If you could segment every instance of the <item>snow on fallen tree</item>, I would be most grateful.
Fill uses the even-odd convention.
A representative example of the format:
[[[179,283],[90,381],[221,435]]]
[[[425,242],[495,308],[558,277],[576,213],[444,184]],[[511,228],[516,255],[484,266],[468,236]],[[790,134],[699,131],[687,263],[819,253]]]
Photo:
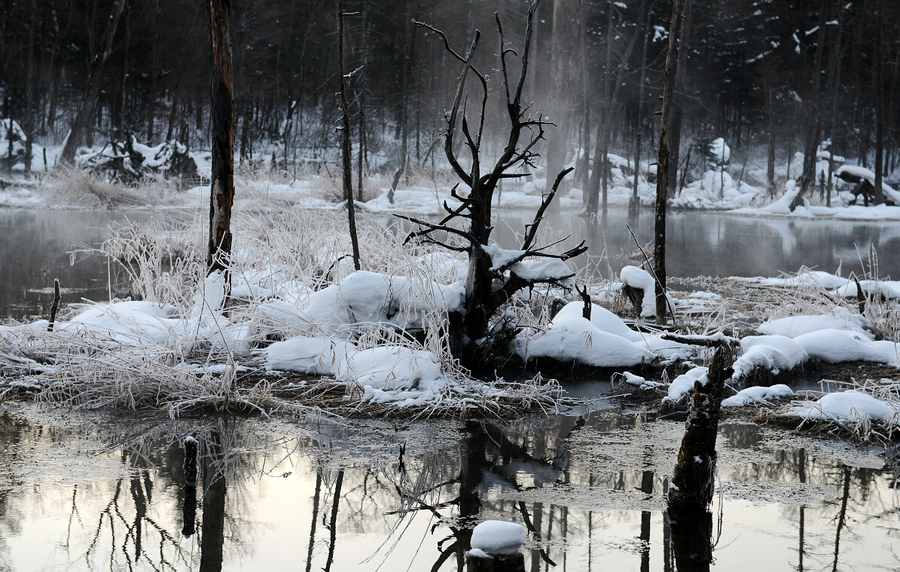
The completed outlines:
[[[333,335],[348,328],[376,324],[408,333],[422,332],[425,328],[428,316],[434,313],[443,314],[459,312],[462,306],[464,294],[462,285],[458,283],[446,286],[427,280],[416,280],[400,276],[393,276],[359,270],[339,282],[310,295],[307,308],[299,313],[299,321],[306,324],[305,328],[309,333],[318,332],[327,335]]]
[[[197,164],[189,154],[186,146],[178,141],[171,141],[152,147],[138,143],[134,135],[124,137],[124,141],[110,141],[100,151],[83,154],[76,157],[76,165],[93,173],[106,175],[109,179],[129,184],[133,184],[146,177],[161,176],[195,182],[199,177]]]

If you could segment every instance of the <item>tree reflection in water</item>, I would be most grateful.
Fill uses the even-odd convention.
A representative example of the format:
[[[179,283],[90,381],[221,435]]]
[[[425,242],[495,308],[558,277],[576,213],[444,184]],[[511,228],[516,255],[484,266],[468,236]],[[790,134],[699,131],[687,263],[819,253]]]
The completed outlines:
[[[106,481],[80,481],[54,493],[49,483],[39,488],[15,474],[23,452],[32,450],[36,441],[65,441],[66,437],[46,427],[38,429],[0,416],[0,462],[0,569],[34,569],[9,563],[10,545],[27,533],[33,507],[57,495],[65,534],[57,541],[72,569],[172,570],[222,570],[263,566],[270,561],[304,570],[462,570],[474,525],[487,518],[514,521],[527,526],[526,570],[708,570],[710,556],[727,567],[747,536],[775,542],[792,569],[840,569],[860,564],[859,536],[880,529],[896,535],[900,525],[890,492],[894,477],[883,470],[853,466],[832,455],[834,450],[807,439],[802,446],[763,439],[758,426],[723,426],[720,468],[725,495],[722,539],[712,553],[713,522],[709,514],[665,517],[664,474],[671,468],[681,426],[614,413],[563,419],[554,425],[518,420],[503,424],[469,420],[467,424],[367,422],[328,427],[281,424],[265,430],[260,422],[212,417],[193,421],[154,420],[137,424],[123,436],[118,426],[113,433],[121,474]],[[199,476],[195,501],[185,485],[183,440],[189,434],[199,441]],[[781,512],[780,520],[751,525],[744,518],[758,501]],[[768,498],[788,490],[787,501]]]

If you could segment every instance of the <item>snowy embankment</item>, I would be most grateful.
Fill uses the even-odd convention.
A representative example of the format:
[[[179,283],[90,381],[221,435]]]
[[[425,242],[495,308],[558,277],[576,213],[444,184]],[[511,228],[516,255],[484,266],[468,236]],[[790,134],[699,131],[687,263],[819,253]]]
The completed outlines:
[[[746,215],[857,220],[900,220],[900,207],[856,205],[850,179],[875,182],[872,170],[852,165],[839,166],[834,174],[836,189],[829,206],[814,192],[805,197],[802,205],[791,211],[790,206],[797,194],[803,155],[798,152],[788,166],[776,165],[775,172],[778,188],[770,197],[764,186],[766,171],[747,157],[740,165],[731,162],[731,149],[721,137],[710,141],[708,152],[696,159],[675,196],[668,201],[673,208],[714,210]],[[54,166],[62,147],[35,147],[31,171],[39,180],[24,180],[22,162],[15,164],[12,180],[5,180],[0,192],[0,207],[35,208],[91,208],[172,206],[193,208],[205,204],[209,189],[204,184],[182,191],[182,185],[196,177],[164,179],[171,167],[168,162],[177,142],[150,146],[134,141],[131,150],[142,157],[141,167],[149,172],[135,189],[109,184],[101,177],[91,177],[69,170],[57,171]],[[259,207],[259,199],[302,208],[332,210],[341,208],[339,181],[327,174],[291,173],[265,159],[237,172],[236,208]],[[375,174],[364,184],[366,198],[356,203],[362,211],[387,214],[444,215],[444,204],[456,209],[460,202],[451,195],[452,182],[439,180],[450,171],[438,172],[435,181],[418,173],[403,178],[398,189],[391,195],[388,178]],[[627,207],[635,194],[635,171],[637,171],[637,198],[643,207],[652,207],[656,202],[655,165],[644,161],[638,166],[629,158],[609,153],[610,175],[606,196],[610,207]],[[542,168],[506,183],[494,197],[494,208],[536,210],[549,186]],[[557,198],[562,209],[583,210],[585,193],[570,176]],[[110,145],[79,149],[75,164],[93,170],[110,158]],[[210,171],[210,151],[188,152],[200,179],[208,179]],[[827,175],[829,167],[827,141],[818,152],[817,176]],[[900,205],[900,193],[884,181],[884,197]],[[131,155],[119,149],[114,154],[128,170]],[[321,165],[323,158],[308,156],[309,165]],[[13,143],[13,154],[23,153],[20,142]],[[570,167],[575,167],[581,151],[571,158]],[[837,166],[845,160],[836,156]],[[235,165],[244,165],[236,156]]]

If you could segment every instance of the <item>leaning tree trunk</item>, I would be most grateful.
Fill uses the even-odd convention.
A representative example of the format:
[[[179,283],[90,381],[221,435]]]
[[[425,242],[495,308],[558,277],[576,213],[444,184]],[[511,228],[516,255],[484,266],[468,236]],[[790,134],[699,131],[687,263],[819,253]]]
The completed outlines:
[[[665,72],[661,121],[660,141],[658,153],[656,203],[654,241],[654,271],[656,278],[656,318],[658,323],[665,323],[667,311],[667,301],[665,292],[666,282],[665,248],[666,234],[666,204],[668,191],[670,132],[672,125],[674,91],[677,67],[678,40],[685,0],[673,0]]]
[[[87,87],[75,119],[69,136],[59,158],[59,164],[64,166],[73,165],[75,153],[83,138],[90,124],[93,113],[93,109],[101,86],[102,75],[111,54],[113,41],[120,17],[124,9],[126,0],[117,0],[106,34],[106,47],[96,58],[89,75]]]
[[[210,42],[213,61],[212,88],[212,133],[210,219],[207,265],[208,272],[223,271],[227,268],[232,244],[232,236],[230,227],[231,213],[234,197],[234,107],[232,54],[229,27],[230,0],[209,0],[208,4],[210,20]]]

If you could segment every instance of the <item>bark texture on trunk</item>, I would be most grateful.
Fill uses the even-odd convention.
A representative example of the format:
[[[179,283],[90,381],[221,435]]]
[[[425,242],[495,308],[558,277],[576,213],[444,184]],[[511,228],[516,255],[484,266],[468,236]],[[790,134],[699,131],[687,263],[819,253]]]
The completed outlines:
[[[232,237],[230,225],[234,194],[234,109],[232,53],[229,26],[230,0],[209,0],[210,32],[210,42],[213,61],[212,86],[212,133],[210,219],[207,267],[209,272],[226,269],[232,245]]]
[[[665,261],[666,251],[666,206],[669,182],[669,161],[670,135],[672,127],[674,92],[677,69],[678,41],[685,0],[673,0],[664,80],[663,103],[657,168],[656,208],[654,230],[654,273],[657,279],[655,291],[656,297],[656,318],[658,323],[664,323],[668,309],[665,291],[667,277]]]

